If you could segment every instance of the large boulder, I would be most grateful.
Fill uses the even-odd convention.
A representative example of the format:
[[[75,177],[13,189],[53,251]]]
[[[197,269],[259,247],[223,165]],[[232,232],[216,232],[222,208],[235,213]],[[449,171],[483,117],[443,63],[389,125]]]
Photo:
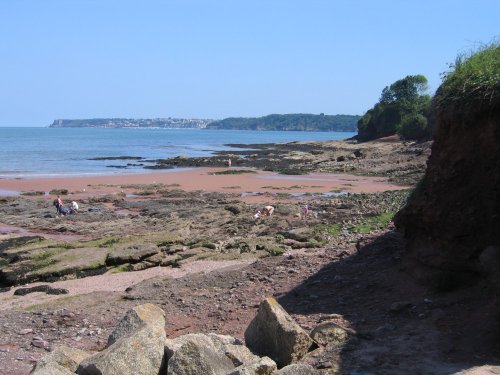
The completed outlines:
[[[122,337],[109,347],[93,356],[88,358],[81,363],[78,368],[77,373],[81,375],[145,375],[158,374],[163,364],[165,332],[153,326],[144,326],[130,335]]]
[[[163,367],[164,353],[164,345],[166,338],[164,327],[165,323],[162,310],[151,304],[146,304],[130,310],[122,320],[113,334],[114,340],[106,349],[82,361],[76,372],[81,375],[145,375],[158,374]]]
[[[225,374],[231,371],[235,367],[233,363],[223,352],[219,351],[213,343],[209,341],[202,343],[193,341],[189,341],[185,343],[173,353],[172,357],[168,361],[167,375],[214,375]]]
[[[164,313],[162,309],[155,305],[150,303],[140,305],[133,308],[128,311],[108,338],[107,346],[109,346],[116,342],[118,339],[131,333],[145,325],[154,325],[163,328],[165,325]]]
[[[280,367],[296,362],[306,354],[313,343],[313,341],[310,337],[291,317],[279,304],[274,298],[269,297],[261,302],[257,315],[252,321],[245,332],[245,340],[248,347],[257,354],[263,356],[267,356],[274,360]]]
[[[62,346],[47,354],[37,361],[30,374],[35,375],[63,375],[72,374],[76,371],[79,364],[86,358],[90,356],[90,354],[81,350]]]
[[[214,333],[204,334],[199,333],[197,334],[188,334],[165,341],[165,357],[168,362],[168,369],[169,373],[176,374],[195,373],[191,371],[196,371],[201,374],[210,373],[217,373],[217,371],[228,370],[232,371],[235,367],[249,365],[259,362],[261,358],[253,353],[237,339],[226,335],[219,335]],[[193,364],[189,362],[189,357],[194,358]]]
[[[240,341],[230,336],[224,335],[220,335],[213,333],[206,334],[198,333],[191,334],[188,334],[171,339],[165,339],[165,354],[167,360],[171,358],[175,352],[185,344],[189,342],[195,343],[196,345],[210,347],[220,351],[225,352],[228,346],[242,346]]]

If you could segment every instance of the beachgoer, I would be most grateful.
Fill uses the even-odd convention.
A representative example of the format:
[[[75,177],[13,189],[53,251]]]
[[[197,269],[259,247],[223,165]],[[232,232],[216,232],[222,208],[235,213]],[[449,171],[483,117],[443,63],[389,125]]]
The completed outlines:
[[[56,213],[59,213],[59,203],[57,197],[55,200],[54,198],[53,205],[54,205],[56,209]]]
[[[71,209],[76,213],[78,211],[79,207],[76,201],[72,201],[71,204]]]
[[[228,167],[231,168],[232,163],[230,157],[227,162]]]
[[[253,216],[254,220],[256,220],[260,218],[262,214],[260,210],[257,210],[255,214]]]
[[[308,204],[304,205],[303,212],[303,217],[304,219],[307,218],[310,212],[308,205],[306,205]]]
[[[60,195],[57,195],[57,197],[55,203],[54,203],[56,207],[57,211],[58,214],[62,214],[63,203],[61,198]]]
[[[274,209],[275,210],[273,206],[265,206],[262,211],[262,215],[265,216],[270,216],[274,213]]]

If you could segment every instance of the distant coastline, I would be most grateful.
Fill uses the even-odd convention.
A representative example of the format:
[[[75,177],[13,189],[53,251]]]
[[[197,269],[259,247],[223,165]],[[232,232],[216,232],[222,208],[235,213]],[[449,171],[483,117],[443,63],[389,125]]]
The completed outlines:
[[[48,127],[53,128],[143,128],[194,129],[200,129],[205,127],[214,120],[208,119],[194,119],[172,118],[139,119],[114,118],[98,118],[94,119],[57,119]]]
[[[360,117],[356,115],[292,114],[286,114],[280,115],[274,114],[256,118],[235,117],[218,120],[207,119],[173,118],[137,119],[115,118],[79,119],[57,119],[48,127],[53,128],[155,128],[178,129],[201,129],[246,130],[269,131],[306,131],[341,132],[357,132],[357,123]]]

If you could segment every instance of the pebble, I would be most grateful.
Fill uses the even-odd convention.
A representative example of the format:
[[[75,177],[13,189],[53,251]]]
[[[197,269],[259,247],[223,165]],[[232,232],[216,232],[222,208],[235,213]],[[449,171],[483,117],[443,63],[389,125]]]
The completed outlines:
[[[50,345],[47,341],[40,337],[34,337],[31,342],[31,346],[32,345],[36,347],[41,348],[48,350],[49,350]]]
[[[27,329],[23,329],[17,333],[20,335],[25,335],[33,332],[33,329],[29,328],[25,328]]]

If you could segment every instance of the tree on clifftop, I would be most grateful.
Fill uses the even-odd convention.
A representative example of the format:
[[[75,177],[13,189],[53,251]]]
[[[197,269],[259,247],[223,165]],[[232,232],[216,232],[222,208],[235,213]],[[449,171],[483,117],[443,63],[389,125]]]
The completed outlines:
[[[379,102],[371,109],[367,111],[363,117],[358,121],[358,140],[365,141],[383,137],[399,133],[404,139],[421,139],[430,138],[429,113],[431,97],[425,93],[427,90],[427,80],[425,76],[421,75],[409,76],[397,81],[383,89]]]

